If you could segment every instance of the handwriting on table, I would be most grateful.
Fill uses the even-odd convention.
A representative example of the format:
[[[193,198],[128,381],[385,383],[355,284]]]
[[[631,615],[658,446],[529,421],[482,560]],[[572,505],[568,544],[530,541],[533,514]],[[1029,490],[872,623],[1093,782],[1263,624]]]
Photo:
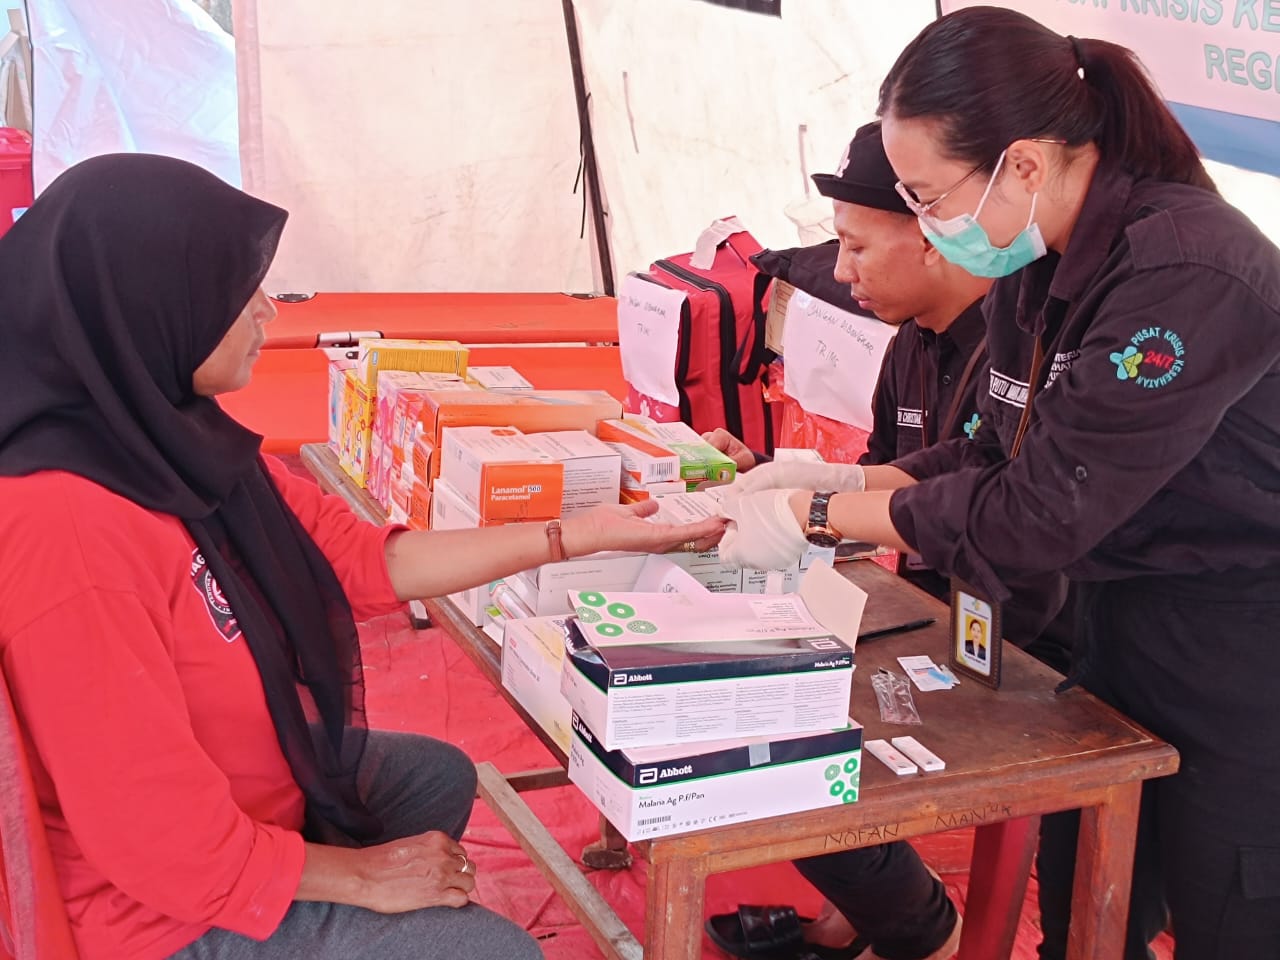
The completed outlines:
[[[953,829],[977,825],[990,821],[998,821],[1012,818],[1014,814],[1011,804],[991,803],[981,807],[943,813],[939,813],[935,819],[935,827],[939,829]]]
[[[897,823],[862,827],[827,835],[824,842],[824,847],[828,849],[835,848],[848,848],[862,846],[870,844],[887,842],[898,838],[901,825]]]

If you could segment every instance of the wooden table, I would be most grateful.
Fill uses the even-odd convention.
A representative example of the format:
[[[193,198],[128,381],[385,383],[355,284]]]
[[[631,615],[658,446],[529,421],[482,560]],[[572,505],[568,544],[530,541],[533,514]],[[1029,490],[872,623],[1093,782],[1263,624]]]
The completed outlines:
[[[1068,957],[1072,960],[1102,960],[1121,957],[1142,781],[1177,771],[1176,751],[1079,688],[1057,696],[1052,690],[1061,677],[1010,645],[1004,651],[1003,684],[998,693],[969,680],[950,691],[915,695],[924,726],[909,729],[879,721],[868,679],[882,665],[901,673],[896,656],[925,653],[945,663],[948,640],[944,607],[873,563],[853,562],[839,567],[870,594],[863,630],[926,616],[939,617],[934,627],[862,644],[857,651],[852,705],[868,739],[914,733],[948,763],[944,772],[899,778],[870,757],[864,765],[858,803],[636,843],[631,847],[650,863],[644,950],[522,801],[513,786],[490,765],[481,763],[481,793],[608,955],[629,960],[696,960],[701,954],[704,879],[711,874],[973,826],[978,845],[1007,821],[1075,808],[1082,810]],[[487,636],[457,615],[451,604],[428,601],[432,616],[500,689],[500,651]],[[343,494],[368,520],[380,521],[380,510],[342,474],[327,449],[304,447],[303,458],[325,489]],[[960,957],[975,957],[967,924]]]

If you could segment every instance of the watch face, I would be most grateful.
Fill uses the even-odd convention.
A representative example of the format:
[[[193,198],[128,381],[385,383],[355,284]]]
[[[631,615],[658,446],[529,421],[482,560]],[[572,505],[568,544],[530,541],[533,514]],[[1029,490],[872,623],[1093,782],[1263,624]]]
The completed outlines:
[[[808,542],[821,548],[834,548],[841,542],[839,538],[829,533],[815,531],[806,533],[806,538]]]

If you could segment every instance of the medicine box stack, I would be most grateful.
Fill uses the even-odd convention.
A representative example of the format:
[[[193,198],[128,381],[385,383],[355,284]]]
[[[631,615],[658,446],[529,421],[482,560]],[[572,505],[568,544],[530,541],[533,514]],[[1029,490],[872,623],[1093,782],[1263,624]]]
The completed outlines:
[[[569,776],[630,841],[713,826],[855,802],[860,784],[862,729],[847,718],[853,650],[809,614],[804,603],[796,596],[755,597],[712,595],[695,586],[687,592],[641,594],[597,589],[574,591],[575,617],[556,622],[567,648],[560,669],[562,695],[572,713]],[[547,716],[549,707],[532,696],[533,682],[525,679],[521,702]],[[506,636],[527,647],[526,628],[512,623]],[[550,713],[562,724],[564,706]]]
[[[622,458],[622,488],[624,500],[636,501],[666,494],[690,491],[705,482],[728,482],[734,479],[736,471],[735,463],[718,451],[683,422],[665,423],[638,416],[600,422],[597,431],[598,437],[619,452]]]
[[[330,439],[342,467],[360,486],[373,489],[385,507],[390,501],[389,473],[383,471],[383,445],[374,450],[374,433],[378,418],[379,375],[391,371],[442,374],[448,379],[436,382],[437,386],[455,382],[465,386],[462,375],[466,373],[468,350],[456,341],[430,341],[361,339],[355,361],[338,361],[330,368],[329,387]]]

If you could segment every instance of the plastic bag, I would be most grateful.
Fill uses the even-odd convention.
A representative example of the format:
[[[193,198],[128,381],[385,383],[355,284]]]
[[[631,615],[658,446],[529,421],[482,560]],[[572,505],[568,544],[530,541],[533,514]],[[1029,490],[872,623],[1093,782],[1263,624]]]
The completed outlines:
[[[922,723],[914,703],[910,685],[905,678],[901,677],[886,669],[882,668],[872,676],[872,684],[876,697],[882,722],[909,725],[918,725]]]

